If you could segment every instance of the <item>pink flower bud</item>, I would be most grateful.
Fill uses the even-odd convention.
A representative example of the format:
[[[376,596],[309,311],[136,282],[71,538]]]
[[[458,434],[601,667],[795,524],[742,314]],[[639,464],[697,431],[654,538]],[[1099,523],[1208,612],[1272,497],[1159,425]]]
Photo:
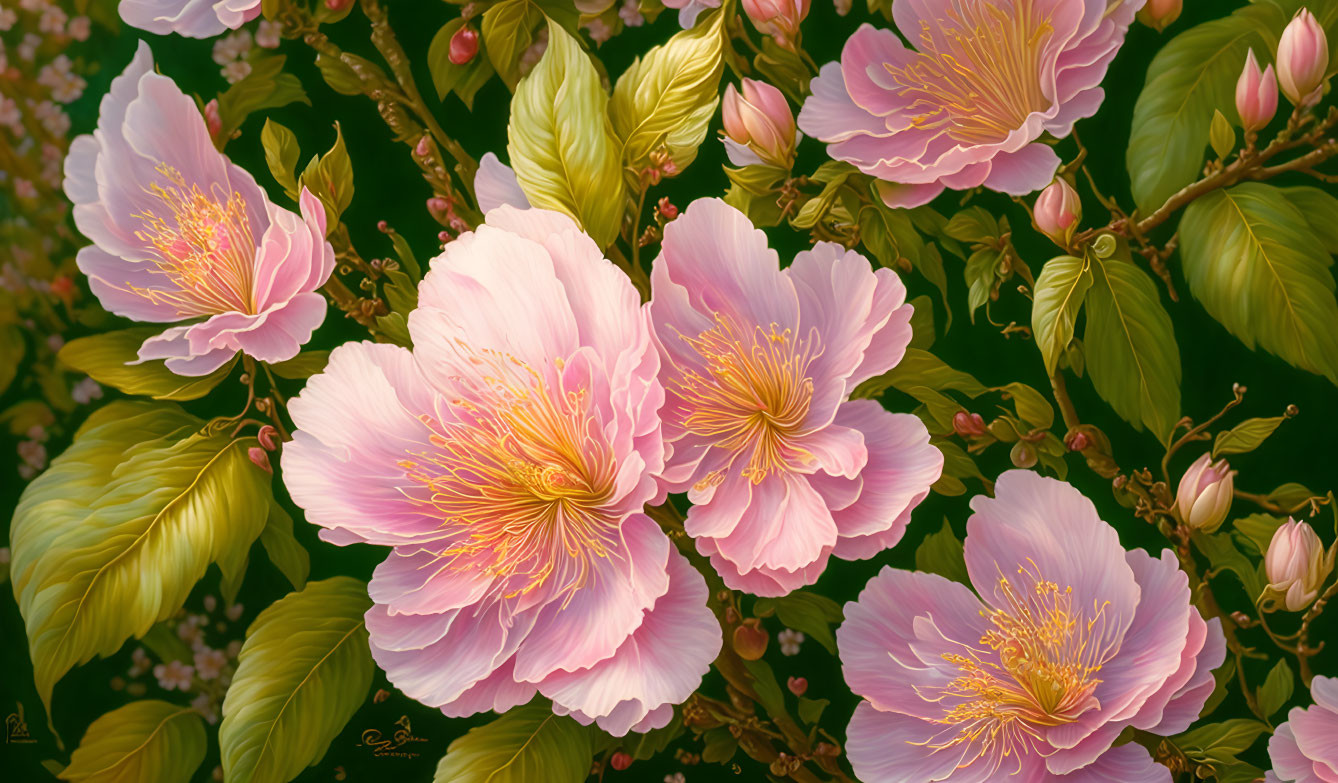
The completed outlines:
[[[429,211],[433,213],[444,213],[449,210],[450,206],[446,199],[439,197],[432,197],[426,200],[426,205]]]
[[[770,35],[783,45],[793,44],[798,36],[799,26],[809,12],[810,0],[743,0],[742,4],[745,12],[760,32]]]
[[[614,753],[610,758],[610,766],[616,771],[621,771],[627,769],[633,761],[633,757],[625,752],[620,751]]]
[[[327,9],[338,12],[346,9],[351,6],[354,0],[325,0],[325,5]]]
[[[759,162],[788,169],[792,165],[795,153],[796,129],[794,118],[787,100],[777,88],[767,83],[744,78],[741,83],[742,94],[732,84],[727,87],[722,106],[722,115],[727,139],[745,150],[729,148],[731,161],[738,165],[746,165]],[[748,152],[752,153],[759,160],[749,160]]]
[[[1329,61],[1329,54],[1326,36],[1323,29],[1311,13],[1303,8],[1290,22],[1281,36],[1277,53],[1277,78],[1283,92],[1293,104],[1299,107],[1309,107],[1319,100]]]
[[[792,676],[787,679],[787,688],[796,696],[803,696],[807,689],[808,685],[806,678]]]
[[[1277,109],[1278,97],[1278,88],[1272,64],[1261,72],[1252,49],[1247,52],[1247,59],[1237,83],[1235,96],[1236,106],[1244,128],[1248,131],[1258,131],[1267,125],[1272,119]]]
[[[277,432],[276,428],[270,425],[263,425],[259,430],[256,435],[257,440],[266,451],[273,451],[278,447]]]
[[[479,47],[479,34],[471,25],[464,25],[452,35],[449,43],[448,56],[449,61],[456,65],[464,65],[470,62],[477,54]]]
[[[415,154],[419,157],[427,157],[430,151],[429,137],[425,135],[420,138],[415,147]]]
[[[659,199],[657,207],[660,215],[667,221],[675,219],[679,213],[679,209],[666,196]]]
[[[1139,21],[1148,26],[1160,32],[1175,21],[1181,14],[1183,7],[1183,0],[1148,0],[1137,16]]]
[[[217,99],[212,99],[204,106],[204,115],[206,122],[208,132],[212,139],[217,141],[222,132],[222,124],[219,109],[219,104]]]
[[[1067,245],[1073,235],[1082,214],[1080,198],[1072,186],[1066,180],[1059,178],[1047,187],[1036,200],[1034,207],[1034,215],[1037,226],[1044,233],[1058,243]]]
[[[1079,431],[1075,431],[1066,436],[1064,443],[1067,448],[1071,451],[1079,452],[1088,448],[1091,444],[1091,439],[1085,432]]]
[[[247,452],[249,459],[258,467],[269,473],[273,473],[269,460],[268,453],[263,449],[259,447],[250,447]]]
[[[974,438],[983,435],[987,429],[983,419],[980,414],[963,411],[958,411],[953,418],[953,426],[955,433],[964,438]]]
[[[1214,533],[1225,520],[1232,502],[1234,490],[1234,473],[1225,459],[1212,464],[1210,454],[1204,454],[1192,464],[1182,477],[1177,492],[1176,505],[1181,521],[1192,528],[1207,533]]]
[[[1265,568],[1269,582],[1268,589],[1281,597],[1286,610],[1295,612],[1303,610],[1313,602],[1334,566],[1334,551],[1325,552],[1324,545],[1310,525],[1290,519],[1277,529],[1269,544],[1265,559]]]

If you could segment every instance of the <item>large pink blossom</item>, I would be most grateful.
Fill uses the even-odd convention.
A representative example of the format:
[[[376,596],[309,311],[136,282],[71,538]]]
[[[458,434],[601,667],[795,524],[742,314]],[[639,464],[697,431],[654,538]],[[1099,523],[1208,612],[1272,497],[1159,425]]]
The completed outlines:
[[[936,575],[885,568],[846,609],[846,620],[837,633],[845,680],[863,698],[848,728],[847,749],[857,775],[866,783],[1009,780],[1031,783],[1171,783],[1171,774],[1136,743],[1111,746],[1127,726],[1165,736],[1188,729],[1214,688],[1213,671],[1225,658],[1225,641],[1217,618],[1206,623],[1191,604],[1187,579],[1169,549],[1156,558],[1141,550],[1125,552],[1114,529],[1099,518],[1092,503],[1066,483],[1015,469],[998,478],[995,498],[975,497],[965,543],[965,561],[973,589]]]
[[[664,450],[658,415],[665,396],[657,377],[660,362],[644,310],[630,282],[567,217],[550,211],[502,206],[488,212],[486,224],[448,244],[424,279],[408,326],[414,349],[360,342],[341,346],[289,407],[299,430],[283,452],[283,476],[294,499],[334,544],[362,542],[394,547],[368,585],[374,606],[366,615],[374,657],[398,689],[454,717],[526,703],[537,691],[554,701],[554,710],[618,734],[661,726],[698,684],[722,645],[719,627],[707,606],[707,585],[642,509],[663,496],[654,475],[662,469]]]
[[[668,400],[663,414],[665,437],[672,449],[662,477],[669,491],[686,491],[693,503],[685,528],[730,587],[762,595],[780,595],[816,580],[831,555],[848,559],[867,558],[899,541],[915,507],[941,473],[942,457],[916,416],[887,412],[876,401],[848,399],[856,385],[897,365],[909,343],[911,306],[905,303],[905,288],[892,270],[872,271],[866,258],[829,242],[800,253],[785,271],[762,233],[740,212],[717,199],[700,199],[666,228],[663,249],[653,266],[651,313],[665,360],[661,376]]]
[[[118,10],[123,21],[132,26],[162,35],[173,33],[195,38],[205,38],[217,35],[228,29],[236,29],[261,14],[262,0],[120,0]]]
[[[142,41],[135,57],[102,100],[97,132],[74,139],[65,162],[64,190],[73,203],[75,224],[94,243],[80,250],[76,261],[102,305],[113,313],[136,321],[162,323],[193,321],[146,340],[138,352],[141,360],[166,359],[167,367],[182,375],[204,375],[223,365],[240,350],[267,363],[293,358],[325,317],[327,304],[317,290],[334,270],[334,252],[324,238],[327,217],[320,202],[304,188],[300,197],[301,216],[273,205],[251,175],[216,151],[197,105],[168,78],[153,72],[152,55]]]
[[[840,62],[824,65],[797,120],[801,130],[830,144],[829,154],[893,185],[881,189],[889,206],[914,206],[928,202],[946,188],[961,190],[981,186],[1019,196],[1049,184],[1060,161],[1050,146],[1037,141],[1045,133],[1065,137],[1077,120],[1094,114],[1105,97],[1100,84],[1143,0],[899,0],[891,5],[896,26],[915,48],[906,47],[894,31],[864,25],[845,43]]]
[[[1315,704],[1308,708],[1294,708],[1289,712],[1287,721],[1277,727],[1269,742],[1269,754],[1274,769],[1265,776],[1266,783],[1338,783],[1338,678],[1317,676],[1311,682],[1310,691]]]

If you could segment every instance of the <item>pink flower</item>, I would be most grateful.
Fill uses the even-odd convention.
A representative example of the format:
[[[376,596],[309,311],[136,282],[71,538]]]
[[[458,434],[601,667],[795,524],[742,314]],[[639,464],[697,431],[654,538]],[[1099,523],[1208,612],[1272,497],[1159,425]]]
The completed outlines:
[[[799,26],[809,13],[811,0],[742,0],[742,6],[756,28],[761,32],[772,36],[780,44],[789,46],[794,44],[798,38]]]
[[[789,103],[779,89],[767,83],[745,78],[741,80],[742,93],[731,84],[727,86],[721,105],[723,123],[727,135],[723,139],[729,159],[736,166],[760,164],[789,169],[794,162],[795,148],[800,138]]]
[[[1071,239],[1082,213],[1080,197],[1071,185],[1065,179],[1059,178],[1046,188],[1037,199],[1034,208],[1034,215],[1037,226],[1043,233],[1065,246]]]
[[[219,34],[228,29],[236,29],[261,14],[261,0],[120,0],[119,9],[121,19],[131,26],[161,35],[173,33],[195,38],[208,38]]]
[[[1276,112],[1278,100],[1278,86],[1271,63],[1261,72],[1252,49],[1247,51],[1247,59],[1237,83],[1235,95],[1235,103],[1244,128],[1248,131],[1258,131],[1267,125],[1272,119]]]
[[[194,673],[194,668],[179,661],[173,661],[166,664],[157,664],[152,671],[160,686],[166,690],[177,690],[186,691],[190,690]]]
[[[150,50],[142,41],[135,57],[102,100],[97,134],[75,138],[65,163],[65,192],[74,204],[75,225],[95,244],[81,249],[76,260],[105,309],[132,320],[158,323],[202,319],[190,325],[173,327],[145,341],[139,351],[139,360],[166,359],[167,367],[180,375],[204,375],[223,365],[240,350],[261,361],[276,362],[294,357],[326,315],[326,301],[315,289],[324,284],[334,267],[334,252],[324,238],[326,216],[320,201],[304,189],[300,198],[301,216],[273,205],[251,175],[214,150],[206,124],[197,107],[170,79],[153,72]]]
[[[1192,528],[1209,533],[1215,532],[1227,518],[1234,495],[1234,472],[1225,458],[1213,464],[1210,454],[1205,453],[1194,462],[1182,477],[1177,490],[1176,505],[1181,521]]]
[[[1320,99],[1330,59],[1326,35],[1323,28],[1308,9],[1302,8],[1285,28],[1279,41],[1277,53],[1277,78],[1283,92],[1294,105],[1301,107],[1311,106]]]
[[[195,669],[202,680],[210,680],[218,678],[229,661],[223,651],[206,647],[202,648],[194,652],[194,661]]]
[[[501,162],[493,152],[487,152],[480,159],[474,185],[480,208],[485,214],[502,205],[508,205],[520,209],[528,209],[530,205],[526,196],[520,186],[513,170]]]
[[[687,492],[693,503],[685,528],[731,588],[774,597],[815,581],[831,555],[847,559],[867,558],[899,541],[914,509],[941,473],[942,457],[916,416],[889,413],[873,400],[848,401],[854,386],[897,365],[912,337],[904,286],[891,270],[872,271],[865,257],[828,242],[798,254],[790,267],[780,271],[777,255],[742,213],[717,199],[700,199],[665,229],[664,249],[652,268],[652,317],[664,357],[661,379],[668,395],[663,415],[665,439],[671,448],[662,477],[669,492]]]
[[[1322,541],[1309,524],[1288,518],[1275,532],[1270,541],[1265,557],[1265,570],[1269,581],[1268,590],[1273,596],[1280,597],[1287,611],[1299,612],[1313,603],[1333,570],[1338,546],[1327,551]]]
[[[408,326],[414,349],[354,342],[334,349],[326,369],[289,405],[298,430],[282,452],[283,475],[293,498],[333,544],[364,542],[394,547],[368,585],[375,606],[366,615],[373,656],[402,692],[453,717],[509,708],[542,693],[554,702],[554,710],[619,735],[665,725],[677,704],[694,690],[722,644],[720,628],[707,606],[707,585],[642,508],[663,498],[654,476],[663,466],[659,362],[646,315],[630,282],[568,218],[554,212],[499,207],[489,211],[485,225],[450,242],[425,276]]]
[[[678,10],[680,27],[688,30],[694,26],[699,15],[709,9],[719,8],[722,0],[663,0],[663,5],[668,8]]]
[[[963,553],[973,589],[936,575],[885,568],[846,609],[846,620],[836,634],[846,683],[866,700],[858,706],[847,732],[847,750],[856,773],[865,783],[996,780],[1008,775],[1022,783],[1087,782],[1170,783],[1170,775],[1138,744],[1111,745],[1127,726],[1165,736],[1184,731],[1194,722],[1215,685],[1212,670],[1225,660],[1225,640],[1217,618],[1206,623],[1191,604],[1187,578],[1168,549],[1157,559],[1142,550],[1125,552],[1114,529],[1099,518],[1093,504],[1065,482],[1014,469],[998,478],[995,498],[975,497]]]
[[[1265,783],[1329,783],[1338,779],[1338,678],[1315,676],[1310,685],[1311,694],[1315,704],[1308,708],[1294,708],[1289,712],[1287,721],[1279,725],[1270,739],[1268,749],[1273,768],[1265,777]]]
[[[1142,0],[898,0],[891,8],[897,27],[917,48],[907,48],[893,31],[864,25],[844,44],[841,62],[824,65],[798,118],[801,130],[830,144],[829,154],[889,183],[881,192],[889,206],[915,206],[929,202],[946,188],[963,190],[981,186],[1017,196],[1042,188],[1053,179],[1060,160],[1049,145],[1036,143],[1043,133],[1066,137],[1077,120],[1095,114],[1104,96],[1100,84]]]

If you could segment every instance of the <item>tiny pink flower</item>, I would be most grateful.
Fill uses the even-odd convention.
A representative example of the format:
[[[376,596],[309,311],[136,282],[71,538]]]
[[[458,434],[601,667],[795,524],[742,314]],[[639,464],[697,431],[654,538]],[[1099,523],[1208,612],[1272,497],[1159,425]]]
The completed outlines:
[[[695,25],[700,14],[710,9],[719,8],[722,0],[663,0],[663,5],[668,8],[678,10],[680,26],[685,29],[690,29]]]
[[[807,134],[830,144],[828,153],[887,183],[879,193],[888,205],[910,207],[929,202],[945,189],[965,190],[981,186],[1012,195],[1026,195],[1052,181],[1060,160],[1049,144],[1037,143],[1043,134],[1066,137],[1077,120],[1095,114],[1104,95],[1100,85],[1109,64],[1122,44],[1129,25],[1144,0],[1098,0],[1059,2],[1053,0],[899,1],[892,5],[897,28],[916,48],[908,48],[894,31],[863,25],[845,44],[840,62],[824,65],[799,116],[798,125]]]
[[[205,120],[207,129],[211,139],[218,141],[222,133],[222,122],[218,100],[216,98],[209,101],[205,104],[203,114]]]
[[[1283,92],[1294,105],[1301,107],[1311,106],[1319,100],[1329,64],[1329,50],[1325,31],[1308,9],[1302,8],[1285,28],[1279,41],[1277,53],[1277,78]]]
[[[240,603],[233,603],[226,608],[225,615],[229,621],[235,622],[240,619],[244,611],[244,606]]]
[[[131,26],[161,35],[173,33],[192,38],[206,38],[215,36],[228,29],[237,29],[260,14],[263,0],[121,0],[118,9],[122,20]]]
[[[1327,551],[1320,538],[1309,524],[1289,519],[1274,532],[1265,556],[1265,569],[1269,581],[1268,589],[1273,595],[1280,596],[1287,611],[1300,612],[1314,602],[1334,567],[1336,548]]]
[[[245,30],[240,30],[216,41],[212,48],[212,56],[215,62],[220,65],[226,65],[247,55],[252,47],[253,41],[251,33]]]
[[[268,451],[258,446],[248,448],[247,453],[248,458],[259,468],[263,470],[267,473],[274,473],[269,461]]]
[[[197,711],[211,725],[216,724],[219,718],[216,702],[208,692],[200,692],[191,702],[191,707]],[[217,779],[222,780],[221,774]]]
[[[258,25],[254,38],[256,45],[267,49],[277,49],[281,42],[282,25],[280,23],[268,20],[261,20]]]
[[[194,652],[194,668],[199,677],[204,680],[212,680],[219,677],[228,662],[226,654],[220,650],[205,647]]]
[[[71,388],[70,393],[71,398],[77,403],[83,405],[88,404],[94,400],[101,399],[104,393],[102,388],[96,381],[89,377],[86,377],[78,382]]]
[[[81,15],[76,17],[69,22],[66,33],[73,39],[81,42],[87,40],[91,32],[91,21],[89,17]]]
[[[207,613],[211,613],[217,608],[217,598],[212,595],[206,595],[203,599],[203,607]]]
[[[230,84],[235,84],[248,76],[252,70],[252,66],[250,62],[245,60],[237,60],[228,63],[221,69],[221,73],[225,80]]]
[[[151,670],[153,663],[143,648],[136,648],[132,653],[131,662],[131,666],[128,671],[128,677],[135,678]]]
[[[1204,454],[1194,462],[1182,477],[1177,491],[1176,506],[1182,522],[1194,529],[1209,533],[1215,532],[1227,518],[1233,498],[1235,473],[1225,459],[1213,463],[1210,454]]]
[[[1171,775],[1138,742],[1112,746],[1127,727],[1166,737],[1187,730],[1216,686],[1212,670],[1222,664],[1227,648],[1218,618],[1205,622],[1191,602],[1188,580],[1169,549],[1156,558],[1142,550],[1125,552],[1113,527],[1100,519],[1093,504],[1070,485],[1023,469],[1001,474],[994,498],[974,497],[963,553],[972,588],[934,574],[885,568],[847,608],[836,637],[847,685],[863,698],[847,730],[847,751],[858,778],[866,783],[1009,780],[1027,783],[1106,781],[1168,783]]]
[[[9,31],[17,21],[17,12],[11,8],[0,8],[0,31]]]
[[[177,690],[186,691],[190,690],[194,674],[194,668],[179,661],[173,661],[167,664],[157,664],[152,671],[160,686],[166,690]]]
[[[102,102],[97,134],[75,138],[65,162],[65,192],[74,204],[75,225],[94,243],[80,250],[76,261],[105,309],[132,320],[161,323],[192,320],[146,340],[139,350],[139,360],[165,359],[167,367],[180,375],[203,376],[224,365],[240,351],[267,363],[293,358],[326,316],[326,302],[317,290],[334,270],[334,251],[324,239],[327,214],[318,199],[304,189],[300,197],[301,216],[273,205],[251,175],[215,151],[204,119],[193,102],[170,79],[153,72],[150,50],[142,41],[136,56]]]
[[[1067,245],[1081,217],[1082,212],[1080,198],[1072,186],[1064,178],[1059,178],[1046,188],[1037,199],[1034,208],[1034,214],[1037,227],[1044,233],[1060,244]]]
[[[793,163],[797,144],[801,138],[788,102],[779,89],[767,83],[745,78],[741,81],[742,93],[731,84],[727,86],[722,103],[722,117],[726,135],[723,139],[729,159],[736,166],[759,164],[789,169]]]
[[[1278,86],[1271,63],[1262,72],[1251,48],[1247,54],[1246,62],[1236,85],[1235,104],[1243,126],[1248,131],[1258,131],[1267,125],[1272,119],[1276,112],[1278,101]]]
[[[788,628],[781,631],[777,636],[777,640],[779,647],[781,653],[786,656],[794,656],[799,654],[802,645],[805,640],[805,635],[801,632]]]
[[[368,584],[373,606],[366,615],[373,656],[393,684],[410,697],[455,716],[509,708],[543,694],[556,712],[619,735],[663,726],[696,686],[723,644],[719,625],[707,606],[707,585],[643,508],[665,497],[655,478],[665,461],[659,414],[665,394],[656,377],[660,364],[645,310],[629,280],[569,218],[555,212],[499,206],[488,211],[485,224],[449,242],[421,282],[418,307],[407,319],[413,350],[387,344],[351,343],[338,347],[289,408],[298,429],[282,451],[283,478],[292,496],[332,544],[363,542],[393,547]]]
[[[1315,676],[1311,682],[1310,691],[1314,704],[1307,708],[1292,708],[1288,714],[1288,720],[1277,727],[1269,741],[1268,748],[1273,769],[1265,775],[1265,783],[1329,783],[1338,779],[1338,705],[1338,677]]]
[[[646,22],[645,18],[640,12],[639,4],[638,0],[624,0],[619,9],[618,13],[625,26],[630,27],[637,27],[641,26]]]

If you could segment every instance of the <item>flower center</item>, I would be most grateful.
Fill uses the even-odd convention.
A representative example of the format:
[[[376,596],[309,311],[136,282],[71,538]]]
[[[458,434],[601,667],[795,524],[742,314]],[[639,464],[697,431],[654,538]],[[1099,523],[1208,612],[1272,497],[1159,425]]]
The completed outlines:
[[[815,334],[806,339],[797,339],[790,329],[782,329],[774,322],[766,328],[755,326],[749,332],[738,328],[728,319],[716,313],[716,326],[693,337],[681,336],[705,361],[705,374],[686,367],[672,385],[681,399],[684,429],[736,455],[747,455],[741,474],[757,485],[771,473],[786,470],[809,454],[792,444],[793,438],[803,430],[813,396],[813,383],[806,371],[817,354]],[[708,476],[703,482],[720,481],[721,475]]]
[[[913,100],[908,107],[915,128],[939,129],[953,140],[966,145],[997,143],[1021,126],[1032,112],[1044,110],[1048,104],[1040,85],[1040,62],[1046,43],[1054,32],[1047,16],[1036,13],[1032,0],[1013,0],[1011,10],[1000,7],[1001,3],[982,0],[955,0],[942,11],[943,18],[922,20],[915,58],[903,67],[885,63],[886,70],[902,86],[898,94]]]
[[[1033,566],[1019,568],[1016,580],[1001,575],[997,583],[1007,608],[982,610],[991,627],[979,638],[979,648],[943,654],[942,659],[958,668],[958,674],[939,695],[950,705],[939,722],[954,729],[954,735],[932,747],[941,748],[980,740],[980,753],[996,752],[1006,756],[1037,735],[1039,727],[1069,724],[1097,703],[1093,694],[1100,680],[1096,675],[1113,653],[1114,644],[1102,641],[1108,618],[1105,603],[1084,607],[1075,603],[1072,589],[1044,579]]]
[[[135,236],[152,247],[157,255],[156,270],[171,282],[173,289],[143,288],[130,284],[129,289],[151,301],[172,304],[184,317],[234,311],[253,314],[255,309],[253,280],[256,248],[244,198],[236,192],[227,193],[215,184],[207,194],[196,184],[188,184],[176,169],[161,163],[156,168],[166,183],[153,182],[146,189],[161,205],[161,212],[148,209],[136,215],[143,223]]]
[[[438,555],[450,568],[480,570],[503,580],[508,598],[527,593],[552,580],[567,595],[591,582],[596,560],[608,557],[618,537],[617,519],[606,509],[614,498],[617,465],[584,389],[555,388],[538,373],[516,358],[490,351],[473,356],[484,371],[477,382],[462,381],[466,394],[449,402],[453,421],[440,421],[426,415],[419,417],[432,431],[430,440],[436,451],[415,453],[399,463],[410,479],[428,489],[428,501],[452,540]]]

